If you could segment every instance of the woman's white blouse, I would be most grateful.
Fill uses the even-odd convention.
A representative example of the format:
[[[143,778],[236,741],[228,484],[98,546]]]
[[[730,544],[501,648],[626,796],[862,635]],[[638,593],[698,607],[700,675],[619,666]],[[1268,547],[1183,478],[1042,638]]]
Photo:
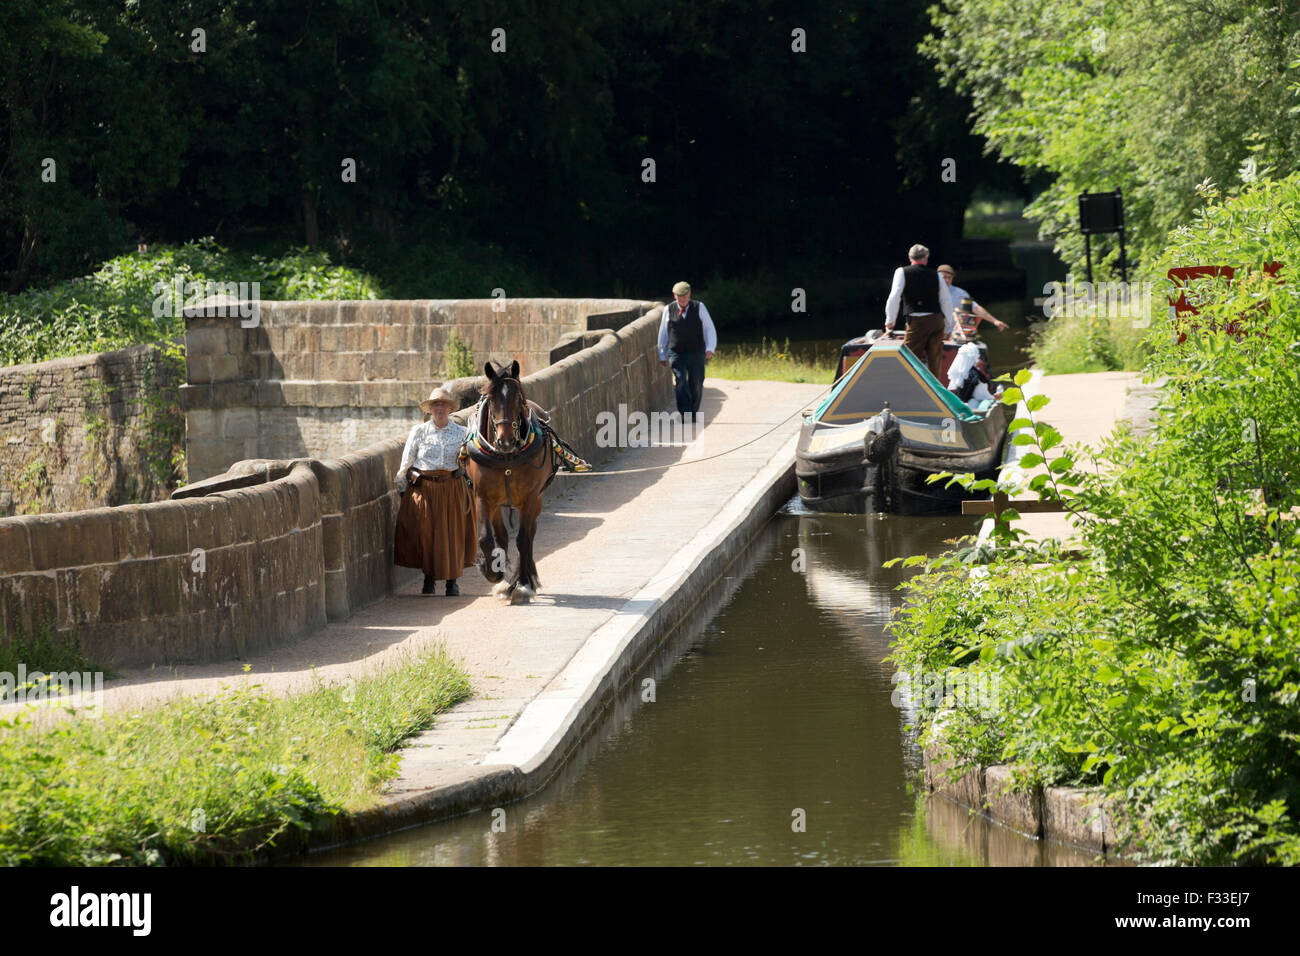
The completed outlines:
[[[459,466],[458,457],[459,450],[467,435],[467,429],[451,420],[441,429],[431,420],[416,425],[411,429],[404,450],[401,467],[394,481],[400,486],[405,487],[407,473],[412,468],[423,470],[454,470]]]

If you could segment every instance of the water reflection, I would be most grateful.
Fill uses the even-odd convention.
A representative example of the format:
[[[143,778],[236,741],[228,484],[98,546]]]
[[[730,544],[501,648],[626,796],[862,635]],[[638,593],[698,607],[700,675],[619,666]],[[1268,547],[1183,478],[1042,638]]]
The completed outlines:
[[[957,517],[912,518],[799,514],[796,504],[774,518],[703,610],[708,620],[681,633],[643,673],[657,679],[656,701],[641,703],[638,679],[614,708],[604,728],[541,794],[504,808],[504,832],[494,831],[494,814],[483,812],[312,857],[311,864],[408,865],[724,865],[753,864],[966,865],[1061,862],[1049,848],[977,819],[941,800],[917,801],[914,748],[902,728],[906,718],[893,704],[885,624],[900,595],[895,589],[911,571],[880,566],[891,557],[941,549],[944,540],[969,531],[972,519]],[[792,826],[802,811],[804,833]]]

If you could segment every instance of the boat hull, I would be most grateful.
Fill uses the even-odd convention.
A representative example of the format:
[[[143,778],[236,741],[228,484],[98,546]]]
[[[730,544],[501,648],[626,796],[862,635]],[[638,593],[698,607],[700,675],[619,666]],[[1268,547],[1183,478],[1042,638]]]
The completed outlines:
[[[928,477],[944,472],[975,474],[979,478],[996,477],[1001,462],[1008,420],[1006,406],[996,405],[979,422],[948,422],[946,426],[959,436],[956,442],[938,445],[916,439],[917,423],[901,422],[902,434],[898,446],[885,462],[869,462],[863,443],[821,451],[812,450],[813,438],[818,430],[816,423],[805,423],[796,454],[796,477],[800,499],[810,510],[845,513],[888,512],[907,514],[943,513],[959,510],[962,501],[978,497],[956,484],[948,486],[946,481],[930,483]]]

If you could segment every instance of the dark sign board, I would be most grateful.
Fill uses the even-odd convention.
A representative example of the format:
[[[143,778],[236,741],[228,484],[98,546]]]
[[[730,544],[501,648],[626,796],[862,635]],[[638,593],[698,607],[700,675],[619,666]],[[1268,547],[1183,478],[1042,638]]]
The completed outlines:
[[[1084,194],[1079,194],[1080,227],[1083,234],[1095,234],[1121,231],[1124,227],[1121,190],[1111,192]]]

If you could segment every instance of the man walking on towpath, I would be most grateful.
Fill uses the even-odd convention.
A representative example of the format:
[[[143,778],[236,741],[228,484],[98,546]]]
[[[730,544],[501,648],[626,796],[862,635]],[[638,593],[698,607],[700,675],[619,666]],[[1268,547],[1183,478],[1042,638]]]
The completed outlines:
[[[691,287],[684,281],[675,284],[673,288],[674,302],[664,309],[658,336],[658,352],[660,364],[671,365],[674,377],[676,405],[683,422],[694,422],[701,404],[706,361],[712,358],[717,344],[716,330],[704,303],[691,300]]]
[[[891,333],[899,317],[900,303],[906,323],[904,345],[926,364],[936,379],[941,375],[943,339],[954,327],[955,318],[948,285],[935,269],[928,267],[930,250],[922,244],[914,244],[909,251],[909,266],[896,268],[885,308],[886,315],[885,330]]]

